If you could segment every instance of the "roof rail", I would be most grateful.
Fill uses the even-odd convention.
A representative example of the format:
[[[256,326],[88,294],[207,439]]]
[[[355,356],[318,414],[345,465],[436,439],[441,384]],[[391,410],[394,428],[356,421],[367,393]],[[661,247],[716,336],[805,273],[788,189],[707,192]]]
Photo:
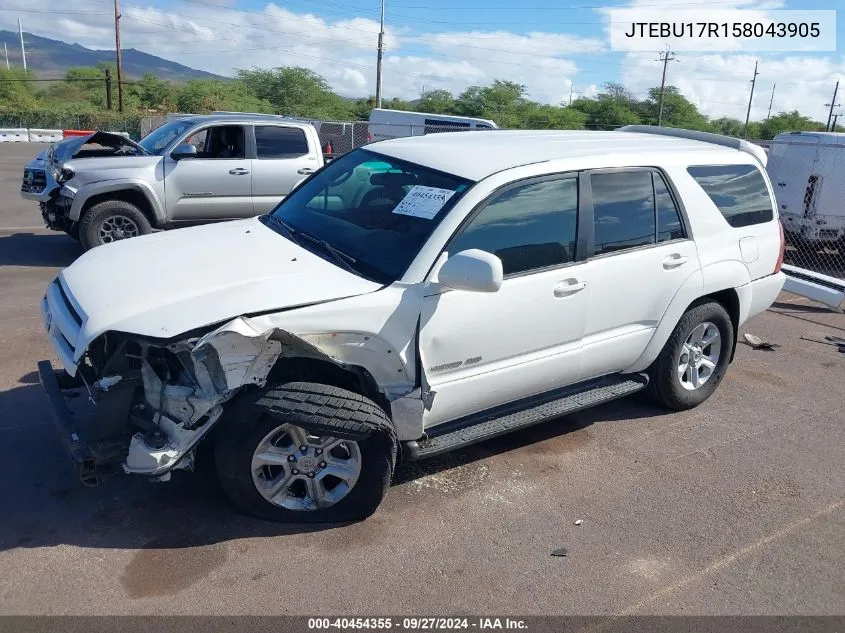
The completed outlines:
[[[767,155],[763,148],[747,141],[733,137],[705,132],[684,129],[645,125],[628,125],[615,129],[617,131],[652,134],[699,141],[737,149],[753,156],[765,167],[767,163]]]

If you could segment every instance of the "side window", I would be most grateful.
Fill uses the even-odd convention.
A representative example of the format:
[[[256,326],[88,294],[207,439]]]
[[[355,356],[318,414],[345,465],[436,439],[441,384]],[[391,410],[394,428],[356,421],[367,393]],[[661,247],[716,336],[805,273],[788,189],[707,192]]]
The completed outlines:
[[[215,126],[203,129],[191,135],[186,141],[196,146],[198,150],[198,158],[213,159],[241,159],[245,157],[243,127],[238,125],[224,125],[222,126]]]
[[[257,155],[257,159],[281,159],[305,156],[309,153],[307,140],[303,130],[295,127],[269,126],[254,126],[255,134]]]
[[[718,208],[730,226],[737,228],[771,221],[774,217],[770,196],[763,177],[759,170],[752,165],[710,165],[708,166],[689,166],[687,171],[703,189]]]
[[[683,239],[685,235],[679,212],[663,178],[659,173],[652,172],[657,210],[657,242],[663,242],[678,239]]]
[[[447,249],[450,254],[473,248],[496,254],[502,261],[505,275],[550,267],[574,261],[577,233],[578,186],[576,177],[565,177],[526,184],[505,191],[488,203],[460,234],[456,236]]]
[[[655,243],[655,202],[651,171],[621,171],[623,172],[596,173],[590,175],[594,210],[594,242],[596,255],[643,246]]]
[[[187,143],[195,146],[199,155],[202,155],[205,149],[208,131],[208,127],[193,134],[184,141]]]

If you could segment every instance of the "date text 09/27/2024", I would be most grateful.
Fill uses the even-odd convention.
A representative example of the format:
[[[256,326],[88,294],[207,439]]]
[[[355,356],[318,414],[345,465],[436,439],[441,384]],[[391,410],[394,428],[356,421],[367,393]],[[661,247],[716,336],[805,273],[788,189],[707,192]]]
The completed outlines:
[[[456,617],[432,617],[376,618],[357,617],[353,618],[308,618],[308,629],[314,631],[349,630],[374,629],[388,630],[393,629],[411,631],[472,630],[527,630],[527,624],[524,620],[513,618],[483,617],[476,618]]]
[[[701,38],[761,38],[765,37],[778,38],[810,37],[815,38],[820,36],[820,26],[818,22],[805,23],[785,22],[756,23],[752,22],[632,22],[623,35],[628,38],[682,38],[686,37]]]

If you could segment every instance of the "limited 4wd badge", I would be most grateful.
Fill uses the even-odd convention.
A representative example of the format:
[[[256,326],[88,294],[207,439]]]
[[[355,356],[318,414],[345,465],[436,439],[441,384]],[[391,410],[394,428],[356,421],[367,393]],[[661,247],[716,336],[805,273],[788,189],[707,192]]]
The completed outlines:
[[[415,185],[395,208],[392,213],[428,219],[432,219],[445,205],[455,192],[451,190],[439,188]]]

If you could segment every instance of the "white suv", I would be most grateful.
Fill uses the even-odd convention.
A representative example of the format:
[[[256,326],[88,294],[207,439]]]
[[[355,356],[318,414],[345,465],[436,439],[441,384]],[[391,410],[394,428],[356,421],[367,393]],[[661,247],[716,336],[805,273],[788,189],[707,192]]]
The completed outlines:
[[[44,323],[65,371],[55,372],[46,360],[38,365],[63,438],[84,482],[96,483],[101,466],[121,463],[123,471],[161,480],[177,469],[192,470],[199,441],[208,437],[224,489],[240,509],[265,518],[289,521],[337,521],[366,517],[377,508],[389,485],[396,459],[421,459],[648,388],[657,401],[675,410],[697,406],[715,392],[733,356],[738,325],[770,306],[782,288],[783,236],[761,149],[735,139],[680,130],[637,127],[614,132],[502,131],[434,135],[375,143],[336,159],[302,183],[273,212],[257,218],[151,235],[94,249],[80,257],[51,283],[42,304]]]

